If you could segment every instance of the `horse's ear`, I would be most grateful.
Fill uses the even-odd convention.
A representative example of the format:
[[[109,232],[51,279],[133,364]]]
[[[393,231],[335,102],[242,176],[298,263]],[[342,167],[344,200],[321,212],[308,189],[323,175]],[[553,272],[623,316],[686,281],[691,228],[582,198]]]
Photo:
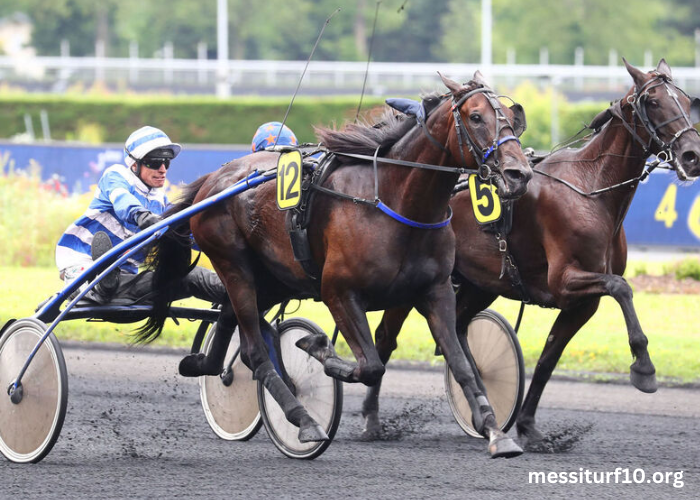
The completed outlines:
[[[672,74],[671,69],[667,62],[666,62],[664,58],[662,58],[659,62],[656,69],[657,72],[667,75],[671,80],[672,78]]]
[[[485,80],[483,76],[479,70],[476,70],[473,76],[473,81],[474,81],[479,84],[480,84],[484,87],[489,87],[488,83]]]
[[[588,126],[589,129],[596,130],[600,129],[604,124],[611,120],[612,116],[613,116],[611,111],[609,108],[597,114],[593,119]]]
[[[641,87],[645,82],[645,73],[628,63],[623,56],[623,61],[626,67],[628,72],[632,77],[637,87]]]
[[[700,98],[695,97],[691,98],[690,113],[690,118],[693,124],[697,124],[700,123]]]
[[[438,73],[446,87],[454,94],[458,92],[458,91],[462,89],[462,85],[444,76],[438,71]]]
[[[520,137],[527,127],[526,119],[524,110],[522,106],[518,103],[514,103],[510,108],[513,113],[513,128],[514,134],[518,137]]]

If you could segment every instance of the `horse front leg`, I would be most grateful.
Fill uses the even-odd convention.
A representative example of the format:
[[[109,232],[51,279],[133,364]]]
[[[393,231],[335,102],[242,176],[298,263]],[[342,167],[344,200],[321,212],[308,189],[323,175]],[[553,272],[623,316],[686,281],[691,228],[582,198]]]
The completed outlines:
[[[554,290],[560,290],[558,300],[561,304],[561,308],[565,309],[567,305],[574,304],[580,300],[608,295],[612,296],[620,305],[626,324],[631,352],[635,359],[630,368],[630,381],[639,390],[646,393],[653,393],[658,389],[654,367],[647,349],[648,340],[641,328],[633,303],[633,293],[631,288],[624,278],[618,275],[587,272],[576,269],[570,269],[562,274],[562,286],[556,287],[550,287]]]
[[[604,275],[608,292],[620,305],[625,319],[631,352],[635,359],[630,368],[630,382],[639,390],[646,393],[655,393],[658,387],[654,367],[647,349],[648,341],[642,329],[633,304],[633,291],[624,278],[616,275]]]
[[[487,308],[498,296],[480,289],[469,282],[464,281],[460,286],[456,294],[456,330],[459,341],[466,356],[471,365],[474,372],[478,374],[478,369],[468,346],[468,327],[474,317],[480,312]],[[479,375],[476,379],[478,386],[482,392],[486,393],[486,389]]]
[[[544,440],[544,436],[535,426],[535,414],[542,394],[565,348],[573,337],[593,315],[597,310],[599,303],[599,299],[594,299],[575,308],[561,311],[557,317],[547,338],[544,348],[536,365],[528,391],[517,419],[516,427],[519,436],[527,446],[536,449]]]
[[[385,372],[385,368],[379,357],[373,341],[365,310],[361,305],[360,301],[355,293],[349,291],[339,292],[337,288],[331,287],[323,283],[322,296],[334,319],[336,324],[356,358],[356,363],[345,360],[339,357],[330,349],[329,340],[326,335],[310,335],[299,340],[296,345],[323,364],[325,373],[330,376],[344,382],[355,383],[360,382],[369,386],[378,383]]]
[[[500,430],[497,424],[493,410],[485,394],[481,389],[482,385],[477,382],[478,373],[473,369],[464,352],[457,336],[455,328],[456,321],[455,310],[456,305],[455,296],[451,283],[447,280],[443,284],[433,287],[418,306],[418,310],[426,319],[434,339],[442,351],[448,365],[456,380],[462,388],[472,411],[474,428],[489,440],[489,452],[493,458],[503,457],[508,458],[522,454],[522,449],[511,439]]]
[[[385,367],[388,362],[392,353],[397,347],[397,337],[405,320],[412,309],[411,307],[405,307],[401,308],[394,308],[385,312],[380,323],[375,331],[375,342],[378,354],[381,361]],[[365,425],[363,431],[362,437],[369,440],[377,438],[381,433],[381,425],[378,417],[379,403],[378,403],[382,380],[380,379],[376,384],[367,388],[366,394],[362,406],[362,414],[365,420]]]

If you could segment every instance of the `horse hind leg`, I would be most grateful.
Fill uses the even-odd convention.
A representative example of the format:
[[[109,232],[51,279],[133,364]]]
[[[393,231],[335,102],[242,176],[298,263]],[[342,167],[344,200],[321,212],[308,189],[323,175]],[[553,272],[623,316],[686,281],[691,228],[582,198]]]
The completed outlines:
[[[181,376],[186,377],[197,377],[207,375],[213,376],[221,374],[223,370],[223,365],[225,356],[234,331],[237,324],[236,318],[230,303],[227,302],[222,305],[222,309],[216,324],[216,328],[213,341],[209,355],[200,352],[187,355],[181,360],[178,368]]]
[[[406,318],[410,312],[412,308],[397,308],[386,311],[380,323],[375,331],[375,343],[380,360],[386,366],[391,356],[392,352],[396,349],[397,345],[396,339]],[[362,406],[362,415],[365,420],[365,423],[362,434],[362,438],[366,440],[371,440],[376,439],[382,434],[382,429],[378,414],[379,410],[379,397],[382,379],[374,385],[368,386]]]
[[[273,398],[279,405],[288,421],[299,428],[298,438],[300,442],[316,442],[329,440],[328,435],[318,423],[312,418],[303,406],[296,398],[285,381],[280,377],[271,360],[261,329],[261,323],[257,306],[257,296],[252,277],[244,272],[237,271],[230,274],[225,281],[234,310],[239,323],[239,330],[241,337],[241,359],[244,363],[253,373],[253,378],[261,382]],[[242,256],[237,262],[240,266],[244,261]],[[236,286],[228,286],[231,282]]]
[[[536,365],[528,391],[518,416],[516,426],[518,435],[530,451],[544,451],[548,450],[545,436],[535,426],[535,414],[542,394],[564,350],[572,338],[595,313],[599,304],[599,299],[594,299],[574,308],[560,311],[545,342],[545,346]]]

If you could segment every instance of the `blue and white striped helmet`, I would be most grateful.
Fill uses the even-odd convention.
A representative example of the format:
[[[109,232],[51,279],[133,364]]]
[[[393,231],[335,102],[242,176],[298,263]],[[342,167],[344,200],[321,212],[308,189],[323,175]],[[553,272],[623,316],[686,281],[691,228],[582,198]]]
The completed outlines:
[[[182,148],[180,144],[173,143],[167,135],[161,130],[157,128],[149,126],[144,126],[131,134],[125,142],[124,155],[125,164],[130,168],[138,160],[142,159],[153,150],[160,149],[170,150],[173,159],[178,155]]]

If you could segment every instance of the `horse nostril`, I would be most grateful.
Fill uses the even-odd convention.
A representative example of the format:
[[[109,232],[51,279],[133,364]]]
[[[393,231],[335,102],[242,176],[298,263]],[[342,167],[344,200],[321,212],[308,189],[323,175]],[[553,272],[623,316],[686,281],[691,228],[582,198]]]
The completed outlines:
[[[512,169],[507,169],[504,171],[504,175],[511,180],[514,181],[518,182],[523,180],[525,176],[524,175],[520,170]]]
[[[697,154],[693,151],[686,151],[681,155],[681,159],[684,165],[694,165],[692,166],[698,165],[699,161],[699,158]]]
[[[505,169],[503,173],[506,179],[514,183],[519,183],[523,184],[527,183],[530,179],[532,174],[528,171],[522,169],[514,168],[509,169]]]

